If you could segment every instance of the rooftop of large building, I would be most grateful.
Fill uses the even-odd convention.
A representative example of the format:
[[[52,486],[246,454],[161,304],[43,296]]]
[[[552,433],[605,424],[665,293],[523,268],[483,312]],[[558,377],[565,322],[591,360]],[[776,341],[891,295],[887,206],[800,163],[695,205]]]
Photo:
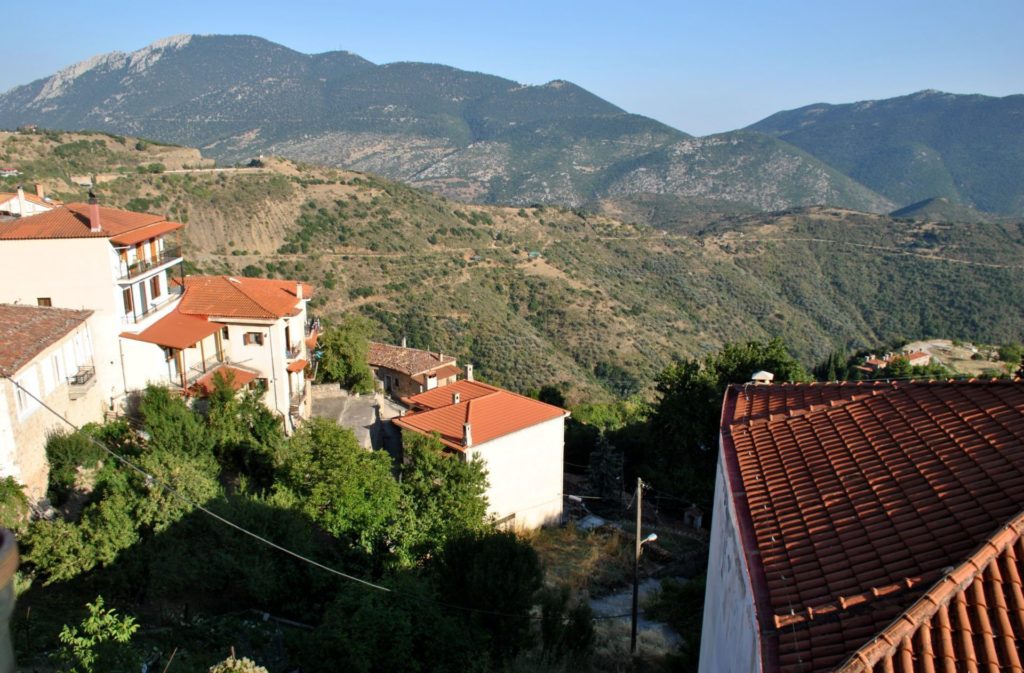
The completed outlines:
[[[187,276],[184,280],[184,293],[178,310],[183,314],[214,317],[237,318],[272,319],[297,315],[301,312],[299,301],[312,297],[313,289],[311,285],[297,281],[227,276]]]
[[[789,672],[893,670],[1019,670],[1017,636],[1024,636],[1024,601],[1020,586],[1024,500],[1024,384],[1010,381],[841,384],[733,386],[726,393],[722,427],[723,458],[737,512],[741,540],[749,565],[762,644],[762,670]]]
[[[46,212],[18,219],[0,222],[0,240],[96,238],[106,238],[117,244],[128,245],[151,238],[185,226],[180,223],[168,221],[164,216],[98,206],[100,227],[98,231],[93,231],[89,203],[70,203]]]
[[[445,356],[441,353],[375,342],[369,342],[368,361],[372,367],[384,367],[410,376],[414,376],[446,366],[454,366],[456,359],[452,356]]]

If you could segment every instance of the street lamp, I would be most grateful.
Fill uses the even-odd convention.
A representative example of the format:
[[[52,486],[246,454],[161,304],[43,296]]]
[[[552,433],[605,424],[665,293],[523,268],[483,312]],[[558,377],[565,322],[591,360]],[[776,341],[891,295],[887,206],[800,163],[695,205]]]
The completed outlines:
[[[631,638],[631,653],[635,655],[637,647],[639,581],[639,563],[643,545],[658,540],[657,534],[652,533],[641,539],[642,495],[643,481],[638,477],[636,495],[637,514],[636,523],[636,537],[633,582]]]

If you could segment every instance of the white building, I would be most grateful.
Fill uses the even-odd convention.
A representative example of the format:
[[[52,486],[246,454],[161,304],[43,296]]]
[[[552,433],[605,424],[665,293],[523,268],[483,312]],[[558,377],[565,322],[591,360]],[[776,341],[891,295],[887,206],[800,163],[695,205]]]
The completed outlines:
[[[90,323],[94,312],[43,307],[0,304],[0,477],[10,476],[23,485],[30,500],[36,501],[45,496],[48,478],[48,465],[44,448],[50,432],[67,430],[68,426],[56,415],[42,406],[41,402],[77,425],[102,420],[104,404],[97,384]]]
[[[118,334],[127,329],[141,331],[168,313],[181,296],[181,284],[172,282],[172,278],[180,277],[183,263],[180,244],[169,236],[178,233],[183,225],[156,215],[137,213],[102,207],[95,201],[89,204],[73,203],[41,214],[0,223],[0,301],[25,305],[36,305],[95,311],[93,336],[99,389],[111,408],[129,391],[125,372],[130,370],[120,352]]]
[[[46,199],[42,192],[41,186],[37,185],[35,194],[26,194],[20,185],[15,193],[0,193],[0,216],[26,217],[50,211],[56,208],[59,204]]]
[[[212,388],[213,369],[230,363],[234,386],[265,384],[267,406],[281,415],[289,432],[310,413],[308,387],[303,372],[316,337],[305,314],[312,287],[297,282],[215,276],[182,277],[182,251],[177,237],[184,226],[159,216],[102,207],[93,199],[88,204],[74,203],[35,216],[0,222],[0,301],[28,305],[51,306],[94,311],[93,336],[98,391],[110,409],[120,409],[126,395],[151,383],[176,387],[185,395],[202,394]]]
[[[299,422],[310,415],[309,383],[304,372],[318,336],[305,310],[313,288],[302,282],[225,276],[189,276],[184,279],[184,294],[175,309],[142,331],[121,333],[121,346],[126,362],[141,363],[126,375],[129,389],[138,389],[152,383],[178,388],[185,393],[202,395],[212,389],[212,380],[218,371],[231,378],[235,388],[251,384],[262,387],[266,406],[281,416],[289,433]]]
[[[564,423],[569,411],[474,380],[463,380],[407,398],[413,412],[391,421],[400,428],[422,434],[437,433],[442,443],[464,460],[482,460],[486,465],[489,484],[486,494],[490,513],[500,523],[519,529],[532,529],[561,522],[563,507],[563,479]]]

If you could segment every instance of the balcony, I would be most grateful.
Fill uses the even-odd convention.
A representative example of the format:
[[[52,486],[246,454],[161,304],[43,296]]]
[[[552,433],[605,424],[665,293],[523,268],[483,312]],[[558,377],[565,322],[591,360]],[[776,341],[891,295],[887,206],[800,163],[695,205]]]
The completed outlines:
[[[286,359],[291,360],[295,360],[301,358],[303,354],[303,350],[301,344],[295,344],[285,348]]]
[[[179,299],[183,293],[183,287],[179,285],[169,285],[167,289],[167,293],[156,302],[152,303],[141,312],[123,316],[122,321],[127,324],[134,324],[142,322],[154,314],[160,311],[169,304]]]
[[[160,251],[155,259],[145,259],[129,264],[123,262],[119,264],[119,272],[118,281],[122,281],[135,279],[159,267],[176,261],[180,261],[182,257],[182,250],[181,246],[168,246]]]
[[[73,400],[79,399],[85,396],[89,390],[96,384],[95,366],[84,366],[79,368],[76,374],[68,378],[69,394],[69,398]]]

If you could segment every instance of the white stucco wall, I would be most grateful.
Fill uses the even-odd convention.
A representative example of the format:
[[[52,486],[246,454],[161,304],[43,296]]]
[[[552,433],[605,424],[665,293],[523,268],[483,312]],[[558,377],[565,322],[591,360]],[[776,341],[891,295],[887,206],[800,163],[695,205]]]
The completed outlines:
[[[725,473],[722,454],[720,449],[716,477],[713,515],[699,666],[699,673],[752,673],[761,671],[760,645],[753,592],[741,544],[733,498]]]
[[[26,492],[30,499],[37,500],[45,496],[48,474],[45,446],[47,437],[52,431],[69,431],[70,427],[58,417],[34,401],[26,399],[28,405],[20,406],[17,401],[15,385],[3,378],[0,382],[0,477],[12,476],[26,487]],[[77,372],[80,366],[92,366],[93,358],[89,350],[89,329],[92,324],[91,320],[45,349],[17,372],[13,378],[41,399],[50,407],[76,425],[103,421],[104,402],[98,382],[87,389],[81,398],[70,399],[67,377]]]
[[[515,528],[533,529],[549,524],[556,524],[561,521],[563,505],[564,418],[560,417],[469,448],[468,452],[475,460],[484,460],[488,473],[489,487],[487,493],[489,513],[500,519],[515,513]]]

